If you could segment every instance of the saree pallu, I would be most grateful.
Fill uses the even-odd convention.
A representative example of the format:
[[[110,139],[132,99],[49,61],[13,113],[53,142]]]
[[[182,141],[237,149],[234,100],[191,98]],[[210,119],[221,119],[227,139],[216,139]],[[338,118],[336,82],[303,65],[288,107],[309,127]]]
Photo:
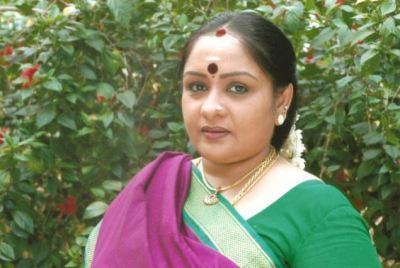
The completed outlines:
[[[223,196],[218,196],[221,201],[215,206],[204,206],[203,199],[208,192],[201,179],[201,172],[193,165],[189,156],[184,154],[167,152],[162,154],[138,173],[110,205],[100,225],[92,233],[88,241],[86,252],[86,267],[109,267],[282,267],[281,262],[268,246],[236,211]]]

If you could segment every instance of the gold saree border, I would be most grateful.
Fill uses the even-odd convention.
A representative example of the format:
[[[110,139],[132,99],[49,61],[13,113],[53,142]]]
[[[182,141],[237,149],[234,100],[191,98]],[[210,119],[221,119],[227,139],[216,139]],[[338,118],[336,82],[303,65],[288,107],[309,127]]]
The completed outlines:
[[[202,175],[195,165],[192,165],[192,178],[189,192],[184,207],[184,219],[186,224],[198,235],[200,240],[219,251],[219,252],[233,261],[240,267],[264,267],[269,268],[282,266],[278,258],[269,247],[254,230],[239,214],[235,209],[222,195],[217,195],[220,201],[217,205],[209,206],[204,204],[203,200],[206,195],[211,193],[201,180]]]

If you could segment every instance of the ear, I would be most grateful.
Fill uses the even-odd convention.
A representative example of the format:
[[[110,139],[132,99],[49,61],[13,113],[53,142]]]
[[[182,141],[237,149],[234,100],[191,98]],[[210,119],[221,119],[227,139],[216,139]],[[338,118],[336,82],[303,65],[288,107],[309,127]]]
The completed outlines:
[[[284,122],[279,122],[278,116],[283,116],[284,120],[286,118],[287,110],[290,106],[292,100],[293,94],[293,85],[291,82],[289,85],[275,96],[275,121],[276,125],[280,125]]]

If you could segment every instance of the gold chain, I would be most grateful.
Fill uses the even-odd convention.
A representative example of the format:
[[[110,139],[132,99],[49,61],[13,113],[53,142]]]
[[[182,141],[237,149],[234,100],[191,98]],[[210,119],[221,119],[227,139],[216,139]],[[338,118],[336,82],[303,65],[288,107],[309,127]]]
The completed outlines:
[[[255,173],[251,178],[235,196],[232,200],[231,202],[233,206],[251,190],[262,177],[261,175],[270,168],[272,167],[275,162],[278,158],[279,155],[273,147],[272,148],[273,152],[271,153],[269,158],[267,159],[269,160],[264,161],[262,166]]]
[[[210,185],[208,181],[206,180],[204,172],[203,173],[202,179],[204,183],[208,189],[215,192],[215,194],[221,192],[225,191],[234,187],[241,183],[253,173],[258,169],[267,161],[269,161],[268,159],[271,155],[271,151],[264,160],[258,165],[257,166],[247,173],[241,178],[236,181],[232,184],[222,187],[218,187],[216,188]],[[199,164],[200,164],[202,160],[201,158]]]
[[[219,202],[218,201],[217,194],[224,191],[230,189],[239,184],[252,175],[248,182],[244,186],[233,199],[232,205],[235,205],[243,196],[249,192],[252,187],[256,184],[265,170],[272,166],[272,165],[276,160],[279,154],[276,151],[274,147],[271,147],[270,151],[267,156],[262,162],[241,178],[232,184],[222,187],[215,188],[210,185],[206,179],[203,172],[202,180],[206,186],[209,190],[214,191],[214,193],[209,195],[204,199],[204,203],[208,205],[213,205]],[[201,161],[201,158],[200,160],[197,165],[199,165]]]

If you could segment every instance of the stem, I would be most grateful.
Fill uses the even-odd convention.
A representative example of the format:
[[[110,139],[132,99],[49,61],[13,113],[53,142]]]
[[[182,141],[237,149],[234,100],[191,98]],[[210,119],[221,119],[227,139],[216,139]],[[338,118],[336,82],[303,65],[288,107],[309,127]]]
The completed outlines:
[[[330,145],[331,139],[332,130],[332,126],[330,126],[330,128],[325,140],[323,147],[324,148],[324,152],[321,163],[322,165],[321,171],[320,172],[319,177],[323,177],[322,176],[325,172],[327,168],[324,164],[327,158],[328,149]],[[333,115],[335,115],[337,111],[337,107],[339,102],[337,101],[336,103],[335,101]]]

